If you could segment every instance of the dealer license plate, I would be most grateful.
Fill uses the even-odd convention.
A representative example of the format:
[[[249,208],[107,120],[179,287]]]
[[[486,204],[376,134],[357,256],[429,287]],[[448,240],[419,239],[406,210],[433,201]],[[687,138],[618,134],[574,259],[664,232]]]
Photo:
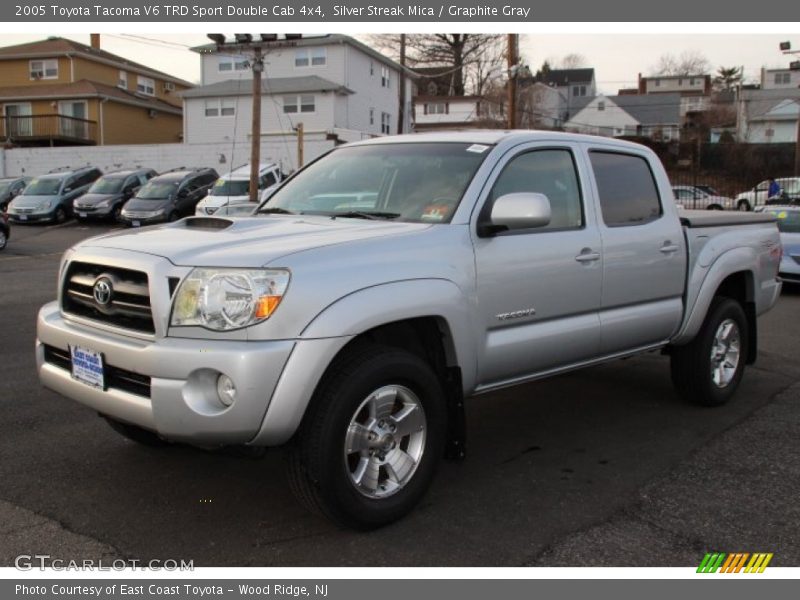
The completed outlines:
[[[78,346],[70,346],[71,359],[72,365],[72,377],[77,380],[90,386],[105,389],[103,357],[101,353]]]
[[[28,220],[28,216],[26,215],[18,215],[20,220],[23,221],[24,221]]]
[[[136,220],[134,221],[132,221],[132,226],[135,227],[139,227],[140,225],[140,221]]]
[[[79,212],[79,217],[84,218],[88,217],[87,216],[87,213],[85,212]]]

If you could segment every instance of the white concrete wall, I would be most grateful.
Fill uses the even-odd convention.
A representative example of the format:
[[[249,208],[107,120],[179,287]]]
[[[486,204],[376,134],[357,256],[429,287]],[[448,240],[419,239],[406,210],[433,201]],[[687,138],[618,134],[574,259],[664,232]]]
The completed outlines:
[[[160,172],[181,166],[204,167],[213,167],[222,175],[233,168],[249,162],[251,146],[244,144],[210,143],[206,144],[172,144],[93,146],[46,148],[21,148],[0,150],[0,173],[5,177],[24,175],[35,176],[56,168],[94,165],[105,171],[110,171],[128,167],[151,167]],[[295,137],[265,138],[261,145],[261,160],[279,163],[286,172],[296,169],[297,147]],[[304,149],[306,163],[333,147],[334,143],[319,135],[306,135]]]

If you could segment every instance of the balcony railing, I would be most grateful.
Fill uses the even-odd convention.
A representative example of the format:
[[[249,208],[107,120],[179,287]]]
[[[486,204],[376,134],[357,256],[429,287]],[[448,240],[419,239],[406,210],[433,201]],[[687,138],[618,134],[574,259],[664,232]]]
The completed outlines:
[[[0,137],[12,143],[25,144],[48,143],[52,145],[61,144],[96,144],[97,122],[95,121],[57,114],[46,114],[44,115],[14,116],[6,116],[0,117]]]

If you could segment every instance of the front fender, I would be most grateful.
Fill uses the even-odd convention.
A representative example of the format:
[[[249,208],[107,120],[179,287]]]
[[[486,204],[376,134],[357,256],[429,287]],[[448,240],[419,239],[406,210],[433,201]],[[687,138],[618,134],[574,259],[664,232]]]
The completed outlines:
[[[327,306],[304,329],[296,341],[296,345],[284,368],[268,406],[260,431],[249,444],[256,445],[277,445],[288,441],[297,429],[310,400],[323,374],[338,353],[356,336],[376,327],[403,320],[422,317],[438,317],[446,324],[450,357],[461,368],[464,391],[474,390],[477,364],[474,336],[475,328],[470,321],[469,299],[452,281],[441,279],[417,279],[392,282],[359,290],[341,298]]]

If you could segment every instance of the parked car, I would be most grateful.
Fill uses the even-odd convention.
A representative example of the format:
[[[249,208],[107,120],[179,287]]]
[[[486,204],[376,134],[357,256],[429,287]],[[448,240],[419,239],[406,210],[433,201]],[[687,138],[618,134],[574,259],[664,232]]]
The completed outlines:
[[[6,178],[0,179],[0,212],[5,212],[11,200],[20,194],[31,180],[31,177],[16,177],[14,178]]]
[[[202,199],[219,176],[213,168],[197,168],[193,169],[179,168],[160,175],[147,182],[124,206],[120,214],[120,221],[134,227],[175,220],[194,213],[197,203]]]
[[[8,221],[8,215],[4,212],[0,212],[0,250],[4,250],[10,238],[10,227]]]
[[[763,209],[765,213],[773,215],[777,220],[783,251],[779,272],[780,277],[785,281],[793,283],[800,283],[800,206],[794,204],[783,206],[768,206]]]
[[[794,204],[800,204],[800,178],[786,182],[781,188],[781,190],[779,194],[766,200],[763,206],[768,206]]]
[[[86,167],[78,169],[67,169],[49,173],[32,179],[23,192],[11,201],[8,208],[9,219],[14,223],[37,222],[48,222],[63,223],[72,213],[73,201],[87,191],[94,181],[103,174],[97,167]]]
[[[731,198],[726,197],[709,193],[706,189],[712,189],[705,186],[673,186],[673,192],[676,203],[686,209],[695,210],[729,210],[735,208],[735,204]]]
[[[212,215],[222,206],[249,202],[250,165],[244,165],[217,179],[213,187],[209,190],[208,195],[196,205],[196,215]],[[259,198],[265,193],[271,193],[283,179],[280,168],[276,164],[266,163],[259,166]]]
[[[134,170],[121,170],[105,174],[93,183],[86,193],[74,201],[73,210],[77,220],[96,219],[113,219],[118,220],[124,203],[132,197],[140,187],[158,174],[152,169],[138,169]]]
[[[290,483],[300,501],[338,523],[361,529],[377,528],[403,516],[424,496],[442,456],[464,457],[464,398],[644,352],[662,351],[670,356],[672,379],[679,394],[692,403],[713,407],[730,401],[757,353],[756,318],[773,307],[779,295],[780,238],[773,215],[683,210],[678,214],[665,172],[656,154],[647,147],[614,139],[550,132],[471,131],[383,137],[337,147],[290,177],[250,219],[195,217],[133,233],[109,234],[81,242],[66,253],[59,271],[59,299],[44,306],[38,316],[36,354],[42,384],[105,415],[116,431],[140,443],[156,445],[172,440],[203,446],[246,445],[254,448],[287,444]],[[375,193],[370,208],[309,208],[310,197]]]
[[[769,198],[768,193],[770,181],[765,179],[750,190],[737,194],[735,201],[738,210],[747,211],[753,210],[759,206],[763,206]],[[777,178],[775,181],[780,187],[782,191],[788,189],[793,190],[797,190],[800,185],[800,177],[789,177],[785,178]]]

